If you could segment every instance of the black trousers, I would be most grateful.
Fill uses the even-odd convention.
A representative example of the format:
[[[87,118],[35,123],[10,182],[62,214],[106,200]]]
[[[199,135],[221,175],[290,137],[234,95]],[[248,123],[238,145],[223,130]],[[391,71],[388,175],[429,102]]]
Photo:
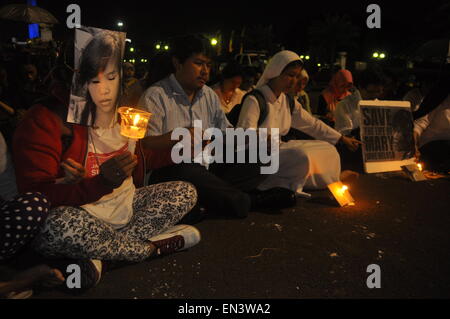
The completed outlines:
[[[450,140],[439,140],[430,142],[422,146],[419,150],[421,154],[420,160],[425,163],[425,169],[446,173],[450,171]]]
[[[362,150],[361,146],[354,152],[350,151],[345,145],[339,144],[335,146],[340,156],[341,162],[341,171],[348,170],[357,171],[355,172],[364,173],[364,166]],[[361,141],[360,134],[360,128],[355,129],[348,135]]]
[[[198,203],[206,208],[209,213],[216,213],[229,216],[246,217],[251,207],[251,199],[248,193],[254,190],[268,176],[259,174],[261,165],[257,163],[254,164],[250,163],[239,164],[215,163],[211,164],[209,170],[197,163],[181,163],[172,166],[159,169],[153,171],[149,179],[150,184],[154,184],[169,181],[174,181],[178,180],[190,182],[196,187],[198,194]]]

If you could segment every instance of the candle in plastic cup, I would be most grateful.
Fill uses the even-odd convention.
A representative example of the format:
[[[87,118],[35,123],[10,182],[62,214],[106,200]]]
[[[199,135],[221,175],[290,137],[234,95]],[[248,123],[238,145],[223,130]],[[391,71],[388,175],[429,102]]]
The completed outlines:
[[[121,129],[120,133],[124,136],[130,138],[136,139],[140,139],[144,137],[147,129],[147,126],[151,113],[143,111],[138,109],[127,107],[120,107],[118,111],[121,116]]]

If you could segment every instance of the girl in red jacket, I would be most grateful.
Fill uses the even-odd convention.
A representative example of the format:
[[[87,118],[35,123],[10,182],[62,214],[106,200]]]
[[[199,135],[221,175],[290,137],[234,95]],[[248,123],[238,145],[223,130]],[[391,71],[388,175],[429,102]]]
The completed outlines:
[[[97,260],[117,260],[140,261],[154,255],[188,248],[200,242],[200,234],[195,227],[184,225],[173,226],[195,205],[197,197],[195,188],[187,182],[172,182],[142,187],[146,169],[153,169],[171,164],[170,151],[155,153],[143,149],[138,142],[133,151],[129,151],[128,139],[120,135],[120,125],[117,113],[120,79],[121,46],[114,33],[103,31],[97,33],[87,45],[82,53],[78,77],[79,84],[87,89],[86,107],[93,126],[71,125],[62,120],[57,111],[60,101],[52,101],[32,108],[16,131],[14,139],[14,155],[19,192],[38,191],[46,195],[52,206],[43,228],[34,242],[35,249],[48,257],[63,257],[97,261],[91,262],[97,269],[94,281],[98,282],[101,266]],[[64,170],[73,175],[70,183],[63,179]]]

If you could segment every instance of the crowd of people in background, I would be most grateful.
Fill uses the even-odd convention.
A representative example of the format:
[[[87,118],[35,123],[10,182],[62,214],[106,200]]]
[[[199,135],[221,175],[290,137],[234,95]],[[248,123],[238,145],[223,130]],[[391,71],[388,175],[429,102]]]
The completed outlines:
[[[50,67],[30,56],[0,64],[0,210],[0,261],[7,261],[30,246],[47,260],[11,279],[0,283],[0,295],[17,299],[36,282],[64,282],[63,266],[75,261],[84,269],[83,286],[90,287],[98,283],[108,261],[124,261],[135,262],[192,247],[200,241],[200,234],[193,224],[212,214],[244,219],[250,211],[277,210],[296,205],[296,196],[308,196],[305,190],[325,188],[329,184],[343,179],[342,172],[348,169],[362,172],[359,102],[363,100],[403,100],[411,102],[416,157],[426,163],[428,169],[444,173],[450,171],[450,80],[448,64],[438,76],[400,80],[394,72],[373,67],[360,71],[339,69],[329,73],[329,83],[317,83],[316,76],[295,52],[285,50],[275,53],[263,70],[241,65],[232,59],[214,72],[214,54],[206,39],[199,36],[175,37],[169,53],[156,56],[148,65],[117,61],[118,47],[112,47],[104,61],[87,49],[83,53],[89,63],[85,77],[92,104],[93,127],[66,123],[68,99],[73,73],[72,61],[64,54]],[[261,163],[215,163],[208,166],[201,163],[172,163],[169,151],[180,141],[171,139],[172,132],[179,126],[193,130],[193,120],[202,120],[204,130],[209,128],[280,129],[279,172],[268,176],[260,175]],[[152,113],[146,137],[133,147],[120,134],[120,122],[116,113],[117,106],[137,107]],[[109,160],[98,159],[108,153]]]

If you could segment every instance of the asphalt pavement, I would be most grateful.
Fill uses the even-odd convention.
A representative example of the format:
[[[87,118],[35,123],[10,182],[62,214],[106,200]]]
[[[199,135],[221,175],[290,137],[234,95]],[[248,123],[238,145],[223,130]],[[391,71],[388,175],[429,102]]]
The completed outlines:
[[[190,250],[136,264],[127,264],[106,272],[98,286],[80,295],[73,295],[59,289],[36,291],[33,298],[63,298],[190,299],[237,299],[242,298],[261,299],[372,298],[450,298],[450,179],[440,179],[414,183],[401,176],[363,175],[348,186],[357,205],[340,208],[330,197],[329,191],[315,191],[311,199],[299,199],[296,207],[277,214],[253,212],[245,219],[209,218],[195,225],[201,231],[202,241]],[[368,265],[379,265],[379,288],[368,289],[368,277],[375,273],[368,272]]]

